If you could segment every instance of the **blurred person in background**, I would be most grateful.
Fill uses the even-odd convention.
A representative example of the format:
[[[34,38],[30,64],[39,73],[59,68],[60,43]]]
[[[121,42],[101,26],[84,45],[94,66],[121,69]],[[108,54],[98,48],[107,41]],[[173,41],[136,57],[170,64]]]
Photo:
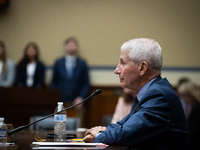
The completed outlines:
[[[11,87],[14,81],[15,69],[15,67],[13,61],[11,59],[7,58],[6,53],[6,49],[5,45],[3,41],[0,41],[0,87]]]
[[[130,113],[133,101],[136,95],[136,93],[133,93],[135,92],[129,89],[125,88],[123,90],[123,95],[119,97],[118,102],[116,106],[115,111],[113,115],[113,117],[111,123],[115,123],[114,124],[123,119],[124,117]]]
[[[199,87],[198,87],[193,83],[188,81],[183,83],[182,83],[178,89],[178,93],[182,96],[187,106],[188,104],[191,108],[187,114],[186,118],[187,118],[188,123],[189,127],[190,135],[192,150],[199,150],[200,148],[200,112],[200,91]]]
[[[24,55],[23,57],[17,66],[15,85],[15,86],[20,87],[39,88],[45,87],[44,86],[44,80],[45,72],[45,68],[42,62],[40,61],[39,60],[39,48],[37,44],[33,42],[29,42],[25,47],[24,51]]]
[[[186,103],[185,102],[184,98],[178,91],[179,87],[183,84],[187,82],[190,82],[190,79],[186,77],[183,77],[179,79],[178,82],[176,89],[176,91],[180,99],[184,112],[186,117],[188,117],[189,113],[191,109],[191,105]]]
[[[51,84],[51,88],[55,89],[59,89],[61,92],[61,100],[64,102],[65,106],[71,105],[71,103],[76,104],[81,102],[86,96],[88,92],[89,88],[89,83],[88,68],[86,62],[77,55],[79,46],[78,40],[74,37],[70,37],[64,41],[64,49],[65,53],[64,57],[61,58],[56,61],[54,66],[53,73],[52,83]],[[83,119],[84,109],[83,105],[78,105],[80,106],[75,107],[76,111],[76,116]]]

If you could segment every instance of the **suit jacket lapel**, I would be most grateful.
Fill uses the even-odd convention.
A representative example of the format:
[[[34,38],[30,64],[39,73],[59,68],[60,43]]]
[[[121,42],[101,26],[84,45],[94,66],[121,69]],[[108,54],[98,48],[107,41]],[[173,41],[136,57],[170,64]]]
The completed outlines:
[[[76,76],[79,69],[79,60],[80,59],[76,58],[76,62],[73,72],[73,77],[71,78],[74,78]]]
[[[149,87],[154,83],[162,79],[163,78],[159,75],[160,76],[157,76],[155,80],[151,83]],[[138,108],[140,101],[139,101],[136,107],[136,113],[138,110]],[[148,89],[147,88],[147,90],[148,90]]]
[[[66,62],[66,59],[64,57],[61,61],[61,67],[60,65],[61,70],[65,75],[67,77]],[[64,68],[64,69],[63,70],[63,68]]]

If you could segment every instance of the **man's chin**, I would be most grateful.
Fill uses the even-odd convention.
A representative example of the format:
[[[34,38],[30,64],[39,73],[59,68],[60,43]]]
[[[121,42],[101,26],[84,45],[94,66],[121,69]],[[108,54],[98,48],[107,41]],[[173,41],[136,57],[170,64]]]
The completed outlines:
[[[126,85],[122,82],[121,81],[121,86],[122,88],[126,88]]]
[[[121,82],[121,87],[124,88],[131,89],[130,85],[127,84],[123,82]]]

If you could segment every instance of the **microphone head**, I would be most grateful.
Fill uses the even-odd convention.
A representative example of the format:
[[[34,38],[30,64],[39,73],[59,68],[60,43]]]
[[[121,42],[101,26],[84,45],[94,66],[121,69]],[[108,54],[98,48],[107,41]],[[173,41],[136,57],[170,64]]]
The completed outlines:
[[[93,94],[94,95],[98,95],[103,91],[101,89],[97,89]]]

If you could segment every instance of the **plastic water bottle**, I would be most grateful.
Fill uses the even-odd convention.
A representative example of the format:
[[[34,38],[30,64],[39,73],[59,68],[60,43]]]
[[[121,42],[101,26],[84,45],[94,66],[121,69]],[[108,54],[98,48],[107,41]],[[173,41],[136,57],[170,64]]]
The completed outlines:
[[[0,146],[5,146],[7,142],[7,134],[6,136],[7,127],[5,123],[4,122],[4,118],[0,118]]]
[[[66,123],[67,115],[66,111],[64,111],[58,114],[54,115],[54,141],[57,142],[65,142],[66,140]],[[55,112],[61,111],[61,110],[65,109],[63,105],[63,102],[58,102],[58,105],[56,109],[55,108]]]

